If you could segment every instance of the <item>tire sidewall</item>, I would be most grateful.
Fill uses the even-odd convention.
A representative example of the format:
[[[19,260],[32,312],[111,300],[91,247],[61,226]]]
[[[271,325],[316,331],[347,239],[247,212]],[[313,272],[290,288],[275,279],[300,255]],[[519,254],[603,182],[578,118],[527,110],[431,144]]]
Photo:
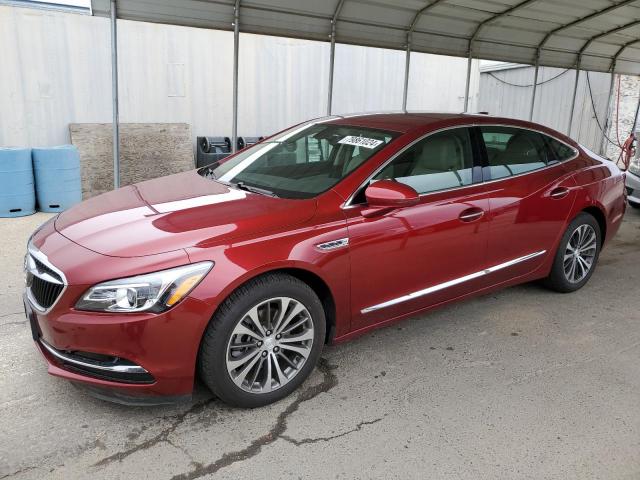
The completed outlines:
[[[592,215],[583,212],[578,215],[568,226],[561,240],[557,250],[552,271],[553,280],[562,291],[570,292],[575,291],[583,287],[589,280],[593,274],[596,268],[602,244],[602,236],[600,226],[596,219]],[[579,282],[574,283],[569,281],[566,277],[564,270],[564,257],[568,242],[575,231],[580,225],[588,225],[592,227],[596,234],[596,250],[592,265],[586,276]]]
[[[208,328],[214,327],[215,334],[205,349],[201,348],[199,362],[200,376],[216,395],[228,404],[251,408],[267,405],[287,396],[300,386],[313,370],[321,353],[325,338],[326,322],[323,306],[317,296],[309,286],[295,278],[282,275],[275,275],[260,281],[249,282],[242,290],[240,294],[227,299],[225,307],[216,314]],[[247,392],[236,385],[227,371],[226,363],[227,349],[233,330],[244,314],[257,304],[275,297],[290,297],[303,304],[311,315],[314,328],[314,338],[311,351],[300,372],[285,385],[269,393],[261,394]],[[207,372],[202,369],[203,363],[207,365]]]

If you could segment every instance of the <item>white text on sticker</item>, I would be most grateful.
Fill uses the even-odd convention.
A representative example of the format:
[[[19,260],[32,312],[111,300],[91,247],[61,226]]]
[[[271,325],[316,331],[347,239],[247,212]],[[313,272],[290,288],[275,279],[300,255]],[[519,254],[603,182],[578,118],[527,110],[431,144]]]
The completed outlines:
[[[370,149],[374,149],[384,142],[381,140],[373,139],[364,137],[354,136],[346,136],[338,142],[338,143],[356,146],[362,147]]]

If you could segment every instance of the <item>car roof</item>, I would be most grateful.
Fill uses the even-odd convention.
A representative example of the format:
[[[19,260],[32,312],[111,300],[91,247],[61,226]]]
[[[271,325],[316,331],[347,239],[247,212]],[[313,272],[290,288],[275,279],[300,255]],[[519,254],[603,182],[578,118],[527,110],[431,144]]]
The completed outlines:
[[[367,113],[339,115],[327,122],[329,123],[367,127],[389,130],[401,133],[406,133],[416,128],[432,125],[436,126],[441,123],[450,123],[458,119],[463,123],[473,121],[473,117],[479,117],[486,118],[488,115],[476,115],[461,113],[429,112],[376,112],[372,113]]]
[[[397,132],[403,134],[419,129],[436,130],[440,128],[461,125],[497,125],[511,126],[530,129],[551,135],[575,147],[579,146],[575,141],[565,135],[546,126],[518,119],[501,117],[484,114],[433,112],[381,112],[379,113],[370,113],[339,115],[326,119],[327,123],[372,128]]]

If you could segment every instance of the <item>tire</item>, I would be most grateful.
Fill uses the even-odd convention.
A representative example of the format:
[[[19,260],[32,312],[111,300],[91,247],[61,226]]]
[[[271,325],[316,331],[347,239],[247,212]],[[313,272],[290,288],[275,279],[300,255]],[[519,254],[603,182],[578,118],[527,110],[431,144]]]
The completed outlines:
[[[629,204],[632,208],[636,209],[640,209],[640,203],[632,202],[633,201],[628,201]]]
[[[596,219],[590,214],[582,212],[570,223],[561,240],[554,259],[550,274],[543,282],[547,287],[558,292],[567,293],[575,291],[581,288],[587,283],[594,271],[598,260],[602,242],[601,229]],[[577,255],[580,259],[571,257],[572,251],[577,244],[579,246]],[[594,236],[595,244],[590,239]],[[584,237],[579,236],[584,232]],[[579,243],[582,237],[583,243]]]
[[[246,408],[260,407],[277,401],[287,396],[300,386],[313,370],[321,353],[325,338],[326,322],[324,311],[318,296],[308,285],[296,278],[285,274],[267,274],[249,281],[231,294],[218,309],[207,328],[201,343],[198,361],[198,369],[201,379],[216,396],[229,405]],[[296,342],[291,339],[304,339]]]

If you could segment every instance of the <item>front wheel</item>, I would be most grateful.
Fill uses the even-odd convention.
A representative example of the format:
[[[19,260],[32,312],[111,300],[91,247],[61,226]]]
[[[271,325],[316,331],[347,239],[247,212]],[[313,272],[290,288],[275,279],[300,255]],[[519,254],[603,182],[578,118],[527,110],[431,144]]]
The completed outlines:
[[[576,291],[586,284],[593,273],[599,256],[601,245],[601,232],[599,224],[593,216],[584,212],[578,215],[569,225],[559,245],[550,274],[545,280],[545,284],[553,290],[564,293]]]
[[[199,372],[204,383],[224,402],[234,406],[253,408],[269,404],[287,396],[307,378],[317,363],[325,338],[325,317],[322,305],[314,291],[305,283],[291,276],[282,274],[270,274],[252,280],[237,290],[222,304],[209,325],[202,341],[199,356]]]

